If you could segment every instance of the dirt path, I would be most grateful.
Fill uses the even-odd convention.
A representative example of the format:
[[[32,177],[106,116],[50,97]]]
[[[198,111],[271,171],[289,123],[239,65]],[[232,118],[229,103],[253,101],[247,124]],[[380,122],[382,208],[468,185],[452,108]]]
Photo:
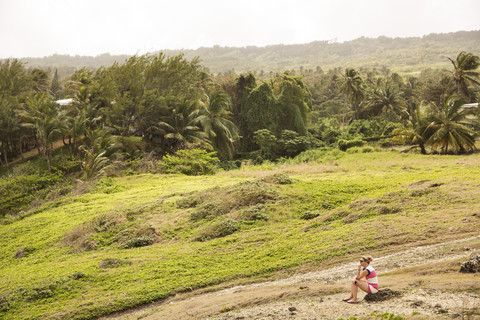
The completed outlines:
[[[335,319],[377,313],[411,314],[413,312],[439,319],[442,315],[451,317],[457,315],[461,317],[467,310],[480,309],[480,299],[479,295],[463,292],[450,293],[439,290],[412,289],[405,292],[401,298],[395,298],[384,302],[368,303],[362,300],[365,293],[359,294],[360,303],[354,306],[340,301],[348,295],[349,280],[356,271],[358,263],[354,262],[318,271],[295,275],[284,279],[238,286],[209,293],[181,294],[166,300],[103,318],[101,319],[170,319]],[[408,267],[445,264],[449,261],[467,258],[477,251],[468,247],[480,248],[480,236],[466,239],[451,241],[439,244],[417,247],[400,252],[374,259],[373,266],[383,274],[403,270]],[[480,277],[471,277],[461,281],[480,281]],[[390,284],[395,287],[395,275],[390,277]]]

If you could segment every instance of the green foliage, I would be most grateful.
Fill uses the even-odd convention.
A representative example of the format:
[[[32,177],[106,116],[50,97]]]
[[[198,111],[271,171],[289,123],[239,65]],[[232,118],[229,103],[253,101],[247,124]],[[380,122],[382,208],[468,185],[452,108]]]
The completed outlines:
[[[306,125],[307,113],[311,106],[311,94],[304,82],[299,78],[293,77],[286,75],[282,75],[273,80],[270,84],[266,82],[248,92],[243,94],[241,102],[241,111],[239,115],[240,123],[240,133],[243,138],[242,143],[242,151],[251,151],[255,149],[253,135],[260,130],[268,130],[276,137],[280,137],[282,130],[289,130],[294,131],[301,135],[306,135]]]
[[[346,261],[365,250],[365,246],[395,250],[394,246],[409,247],[450,237],[462,239],[478,230],[474,223],[457,223],[478,211],[477,189],[479,169],[476,165],[479,154],[447,157],[380,152],[349,154],[337,150],[323,151],[317,162],[263,167],[245,166],[240,170],[209,176],[158,175],[145,174],[112,178],[109,184],[118,188],[114,193],[89,192],[67,198],[43,208],[36,214],[0,227],[3,248],[0,252],[2,281],[0,285],[0,316],[6,319],[29,318],[94,318],[172,296],[178,292],[217,285],[226,282],[267,277],[281,270],[297,270],[303,264],[320,264],[326,261]],[[233,201],[216,217],[197,220],[190,219],[190,213],[209,201],[215,209],[227,201]],[[261,181],[248,181],[253,178],[287,171],[296,182],[284,185]],[[78,239],[99,242],[89,250],[77,250],[64,239],[76,228]],[[144,235],[156,235],[152,245],[128,249],[120,248],[130,239],[140,238]],[[298,219],[304,211],[317,211],[322,214],[313,220]],[[15,253],[22,247],[36,248],[24,258],[14,259]],[[227,223],[221,228],[220,221],[229,221],[238,229],[225,237],[209,238],[235,230]],[[191,201],[183,206],[175,205],[188,197]],[[217,229],[202,233],[218,222]],[[205,241],[192,241],[198,236],[204,236]],[[459,203],[469,210],[458,210]],[[379,235],[379,228],[388,233]]]
[[[232,220],[227,219],[227,220],[218,221],[213,223],[202,230],[194,237],[194,240],[199,241],[204,241],[213,239],[227,236],[232,234],[238,230],[237,222]]]
[[[200,149],[182,149],[184,150],[179,150],[173,155],[167,155],[163,157],[163,164],[162,173],[178,173],[188,175],[200,175],[213,174],[216,172],[219,159],[215,157],[216,152],[210,152]]]
[[[300,218],[304,220],[310,220],[315,218],[319,216],[320,216],[320,212],[316,211],[305,211],[301,213]]]
[[[197,221],[204,219],[210,219],[225,215],[236,209],[263,204],[276,198],[275,194],[268,187],[265,183],[257,182],[250,182],[249,181],[218,189],[214,189],[199,193],[194,196],[187,197],[177,202],[177,206],[184,208],[190,208],[194,207],[194,209],[190,214],[190,220]]]
[[[462,93],[466,96],[470,96],[469,94],[468,85],[480,86],[480,72],[476,71],[480,66],[480,57],[476,55],[462,51],[457,56],[455,60],[449,58],[454,68],[452,72],[453,79],[457,87],[457,93]]]
[[[47,190],[58,183],[64,181],[64,177],[58,173],[51,174],[31,174],[23,176],[18,176],[10,178],[6,178],[0,179],[0,217],[3,217],[8,214],[14,214],[28,207],[32,201],[39,197],[41,191]]]
[[[240,217],[240,219],[248,221],[262,220],[266,220],[265,221],[269,219],[268,215],[266,213],[266,208],[264,204],[259,204],[252,206],[242,210]]]
[[[105,269],[116,268],[123,266],[127,266],[132,264],[132,262],[131,261],[114,258],[107,258],[102,260],[98,263],[98,267],[101,269]]]
[[[432,145],[432,149],[436,150],[440,149],[441,153],[445,154],[449,153],[449,148],[453,149],[453,153],[458,154],[476,150],[475,139],[478,135],[476,129],[478,122],[475,118],[475,111],[470,108],[462,108],[462,105],[469,101],[463,96],[455,94],[445,98],[443,104],[440,106],[433,105],[432,118],[430,123],[425,130],[425,136],[428,137],[427,144]]]
[[[337,141],[338,147],[341,151],[347,151],[347,149],[354,147],[360,147],[364,145],[365,143],[364,141],[359,139],[349,140],[340,139]]]
[[[312,134],[318,139],[322,141],[327,145],[334,144],[337,140],[342,134],[342,131],[338,122],[335,118],[319,118],[317,122],[312,129]]]
[[[297,132],[289,130],[283,130],[280,139],[278,139],[276,146],[276,151],[280,156],[289,157],[293,157],[306,150],[310,147],[310,139],[304,136],[300,136]]]
[[[287,174],[283,173],[277,173],[272,176],[272,181],[273,183],[285,185],[286,184],[292,184],[293,182],[292,178],[290,178]]]
[[[274,152],[277,139],[271,132],[270,130],[266,129],[262,129],[254,132],[253,139],[260,147],[261,160],[266,159],[272,160],[276,158],[275,152]]]

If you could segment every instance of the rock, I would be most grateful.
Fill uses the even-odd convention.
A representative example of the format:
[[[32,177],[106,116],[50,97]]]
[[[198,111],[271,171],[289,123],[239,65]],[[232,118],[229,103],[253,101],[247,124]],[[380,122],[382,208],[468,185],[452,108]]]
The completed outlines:
[[[291,312],[293,312],[297,310],[295,307],[290,307],[287,309]]]
[[[377,293],[373,294],[369,293],[365,296],[364,300],[368,301],[369,302],[373,302],[384,301],[389,299],[393,297],[397,297],[402,295],[402,293],[398,291],[396,291],[386,288],[387,289],[379,290]]]
[[[468,261],[462,263],[460,270],[461,273],[473,273],[480,272],[480,255],[475,255]]]
[[[414,302],[411,304],[412,307],[416,307],[420,306],[424,304],[424,301],[420,300],[418,300]]]
[[[444,314],[448,313],[448,310],[443,309],[439,309],[435,312],[438,314]]]

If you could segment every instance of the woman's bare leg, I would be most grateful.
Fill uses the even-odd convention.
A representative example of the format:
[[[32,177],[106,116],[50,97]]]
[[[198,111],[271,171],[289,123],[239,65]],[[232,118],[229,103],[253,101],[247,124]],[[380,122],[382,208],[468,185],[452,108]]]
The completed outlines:
[[[347,301],[352,302],[357,302],[357,298],[358,288],[368,293],[368,285],[366,281],[358,280],[352,280],[351,289],[351,298]]]

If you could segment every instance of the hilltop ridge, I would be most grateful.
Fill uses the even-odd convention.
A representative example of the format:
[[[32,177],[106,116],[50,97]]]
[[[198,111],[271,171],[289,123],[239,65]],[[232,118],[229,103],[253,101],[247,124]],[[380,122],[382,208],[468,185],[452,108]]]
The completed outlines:
[[[425,68],[443,68],[449,66],[448,56],[455,56],[460,50],[480,54],[480,30],[437,34],[433,33],[422,37],[393,38],[382,36],[375,38],[362,37],[357,39],[340,43],[332,41],[315,41],[305,44],[285,45],[281,44],[262,47],[253,46],[239,47],[201,47],[197,49],[161,50],[167,55],[171,56],[183,53],[188,60],[198,56],[204,66],[214,73],[228,73],[232,74],[250,71],[276,72],[295,69],[301,73],[316,70],[320,68],[324,71],[338,67],[372,68],[386,65],[398,72],[409,73],[417,72]],[[78,55],[74,56],[55,54],[51,56],[40,58],[21,58],[30,67],[55,68],[62,70],[61,74],[66,75],[81,67],[96,68],[111,65],[116,62],[121,63],[130,57],[129,55],[113,55],[106,53],[94,57]]]

